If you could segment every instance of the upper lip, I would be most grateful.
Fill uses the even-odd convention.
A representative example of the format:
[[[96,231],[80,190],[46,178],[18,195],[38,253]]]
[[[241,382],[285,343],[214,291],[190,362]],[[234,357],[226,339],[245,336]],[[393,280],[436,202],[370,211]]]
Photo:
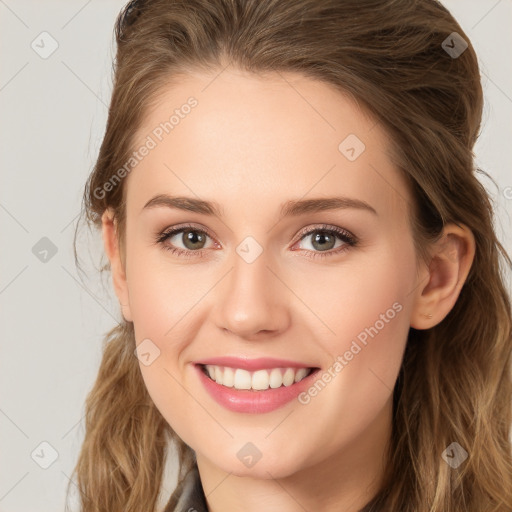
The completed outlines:
[[[222,357],[214,357],[200,360],[195,362],[195,364],[202,365],[211,365],[228,367],[244,369],[250,371],[254,371],[262,369],[279,368],[316,368],[313,366],[305,363],[288,360],[267,357],[253,358],[244,358],[229,356],[224,356]]]

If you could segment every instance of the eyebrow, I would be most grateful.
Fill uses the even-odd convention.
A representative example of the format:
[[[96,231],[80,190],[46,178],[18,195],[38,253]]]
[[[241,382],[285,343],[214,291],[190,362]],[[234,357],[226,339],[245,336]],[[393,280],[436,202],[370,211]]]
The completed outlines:
[[[303,214],[324,211],[342,209],[355,209],[364,210],[376,215],[378,215],[375,209],[370,205],[364,201],[357,199],[345,197],[328,197],[326,198],[320,198],[301,200],[290,200],[285,202],[281,208],[281,217],[292,216],[298,216]],[[170,196],[166,194],[160,194],[150,199],[144,206],[142,210],[159,207],[165,207],[198,213],[205,215],[223,217],[223,211],[218,203],[189,197],[179,196]]]

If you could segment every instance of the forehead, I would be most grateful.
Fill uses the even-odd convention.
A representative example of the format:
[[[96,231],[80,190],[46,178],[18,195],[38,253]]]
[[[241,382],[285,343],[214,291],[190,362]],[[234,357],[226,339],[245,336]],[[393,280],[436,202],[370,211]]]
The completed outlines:
[[[316,196],[337,193],[356,194],[360,200],[395,203],[407,196],[405,181],[391,161],[389,155],[390,141],[381,126],[348,95],[323,82],[295,74],[285,73],[272,73],[257,75],[228,68],[219,73],[192,73],[161,90],[157,100],[147,112],[136,136],[135,151],[144,145],[152,147],[128,175],[127,202],[140,209],[153,193],[192,195],[226,204],[243,201],[243,207],[259,208],[264,197],[267,206],[274,201],[281,205],[283,200],[312,195]]]

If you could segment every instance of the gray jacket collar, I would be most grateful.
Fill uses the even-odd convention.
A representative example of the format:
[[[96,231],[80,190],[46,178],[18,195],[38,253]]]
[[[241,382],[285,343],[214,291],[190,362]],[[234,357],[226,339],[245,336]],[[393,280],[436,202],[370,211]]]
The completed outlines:
[[[164,512],[208,512],[206,501],[197,466],[189,471],[185,477],[180,498],[174,510],[172,510],[167,507]]]

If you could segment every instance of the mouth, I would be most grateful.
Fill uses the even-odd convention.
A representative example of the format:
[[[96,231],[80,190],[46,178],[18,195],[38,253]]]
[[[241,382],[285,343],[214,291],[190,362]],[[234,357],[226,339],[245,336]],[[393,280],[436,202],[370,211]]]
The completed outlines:
[[[287,367],[262,369],[255,371],[249,371],[245,369],[225,366],[199,364],[200,370],[211,380],[224,387],[239,390],[262,391],[284,387],[289,387],[304,379],[320,368],[309,367],[299,368]]]
[[[271,412],[295,401],[298,395],[312,385],[320,368],[303,366],[292,361],[288,362],[268,359],[250,360],[235,358],[216,358],[216,360],[198,362],[194,364],[200,382],[207,393],[221,406],[233,412],[242,413],[264,413]]]

